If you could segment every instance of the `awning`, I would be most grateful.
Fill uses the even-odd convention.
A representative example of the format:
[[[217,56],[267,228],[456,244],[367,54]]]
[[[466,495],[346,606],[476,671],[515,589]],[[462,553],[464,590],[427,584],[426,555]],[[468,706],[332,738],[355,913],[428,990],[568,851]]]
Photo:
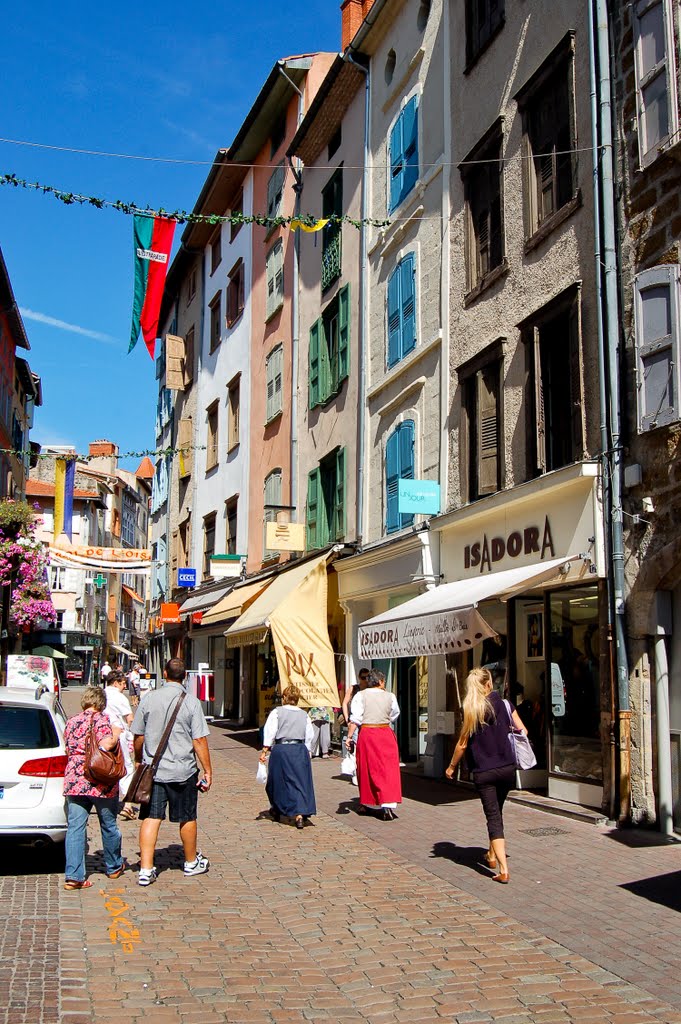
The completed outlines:
[[[124,647],[118,644],[110,643],[109,646],[115,650],[133,659],[137,660],[138,656],[135,652],[131,651]]]
[[[203,587],[197,588],[196,592],[187,598],[180,607],[180,615],[182,616],[196,612],[204,612],[213,608],[216,603],[224,598],[234,586],[234,580],[230,579],[227,583],[217,586]]]
[[[452,653],[470,648],[496,633],[477,611],[480,602],[494,598],[504,601],[559,576],[561,569],[571,561],[581,561],[578,555],[511,569],[441,585],[402,604],[361,623],[359,627],[358,649],[361,659],[384,658]]]
[[[139,603],[144,604],[144,599],[139,596],[134,590],[126,585],[122,584],[121,587],[122,591],[124,592],[135,601]]]
[[[67,655],[60,651],[49,645],[41,645],[35,648],[29,653],[44,657],[49,657],[55,659],[66,659]]]
[[[274,577],[267,588],[241,615],[237,620],[225,633],[228,647],[247,646],[261,643],[266,639],[269,629],[271,616],[286,598],[316,569],[319,564],[328,560],[329,552],[325,554],[284,570]]]
[[[232,589],[225,597],[210,609],[203,617],[201,625],[203,626],[224,623],[241,615],[273,580],[269,578]]]

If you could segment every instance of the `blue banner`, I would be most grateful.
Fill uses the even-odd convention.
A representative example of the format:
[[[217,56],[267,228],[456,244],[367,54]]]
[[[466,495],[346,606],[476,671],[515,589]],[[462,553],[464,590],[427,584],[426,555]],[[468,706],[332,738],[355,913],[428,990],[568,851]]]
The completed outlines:
[[[398,513],[403,514],[416,514],[431,515],[440,513],[440,486],[438,482],[423,480],[399,479],[398,484]]]

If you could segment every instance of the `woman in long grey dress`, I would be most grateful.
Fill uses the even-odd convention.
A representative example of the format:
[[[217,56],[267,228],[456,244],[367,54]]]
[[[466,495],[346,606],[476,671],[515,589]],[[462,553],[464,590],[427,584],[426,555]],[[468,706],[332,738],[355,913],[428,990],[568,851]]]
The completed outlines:
[[[298,707],[300,692],[295,686],[291,685],[282,692],[282,706],[272,709],[266,721],[263,732],[263,747],[259,760],[264,763],[269,755],[266,791],[271,805],[270,812],[275,821],[279,821],[282,815],[294,819],[297,828],[302,829],[310,816],[317,813],[310,760],[311,751],[315,740],[315,732],[306,711]]]

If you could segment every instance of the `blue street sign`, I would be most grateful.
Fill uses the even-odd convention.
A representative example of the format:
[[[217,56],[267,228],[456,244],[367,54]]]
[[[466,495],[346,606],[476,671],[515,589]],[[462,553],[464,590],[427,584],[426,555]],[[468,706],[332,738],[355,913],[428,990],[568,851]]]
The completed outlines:
[[[178,568],[177,573],[177,583],[178,587],[195,587],[197,580],[197,570],[194,568]]]
[[[403,514],[418,514],[431,515],[440,513],[440,486],[438,482],[423,480],[399,479],[398,484],[398,513]]]

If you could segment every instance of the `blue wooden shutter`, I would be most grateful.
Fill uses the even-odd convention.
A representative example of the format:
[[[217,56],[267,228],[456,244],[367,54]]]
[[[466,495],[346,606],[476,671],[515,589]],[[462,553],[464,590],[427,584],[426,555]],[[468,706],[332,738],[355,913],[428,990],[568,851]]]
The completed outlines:
[[[399,529],[398,494],[400,443],[399,427],[387,440],[385,460],[386,464],[386,532],[390,533]]]
[[[399,428],[399,479],[414,479],[414,421],[409,420],[402,423]],[[413,524],[414,514],[402,514],[398,517],[400,529]]]
[[[339,327],[338,350],[338,384],[349,376],[349,340],[350,329],[349,324],[350,312],[349,308],[350,296],[350,286],[349,284],[340,290],[338,297],[339,305]]]
[[[341,448],[337,453],[336,459],[335,489],[332,534],[332,538],[336,540],[344,539],[345,533],[345,449]]]
[[[400,266],[398,265],[392,273],[388,281],[387,315],[388,319],[388,368],[396,364],[401,357],[401,279]]]
[[[315,468],[308,475],[307,503],[306,510],[306,541],[308,550],[318,547],[317,538],[318,506],[319,484],[319,468]]]
[[[400,114],[391,132],[390,139],[390,211],[394,210],[401,200],[404,175],[404,158],[402,136],[402,114]]]
[[[418,118],[417,97],[413,96],[402,112],[403,126],[402,124],[403,158],[404,164],[402,185],[400,199],[405,198],[414,186],[419,177],[418,148]]]
[[[310,329],[309,350],[309,408],[312,409],[319,404],[319,340],[321,320],[317,320]]]
[[[400,265],[401,277],[401,317],[402,321],[401,342],[401,357],[403,357],[415,347],[416,341],[415,286],[415,259],[413,253],[409,253],[402,261]]]

